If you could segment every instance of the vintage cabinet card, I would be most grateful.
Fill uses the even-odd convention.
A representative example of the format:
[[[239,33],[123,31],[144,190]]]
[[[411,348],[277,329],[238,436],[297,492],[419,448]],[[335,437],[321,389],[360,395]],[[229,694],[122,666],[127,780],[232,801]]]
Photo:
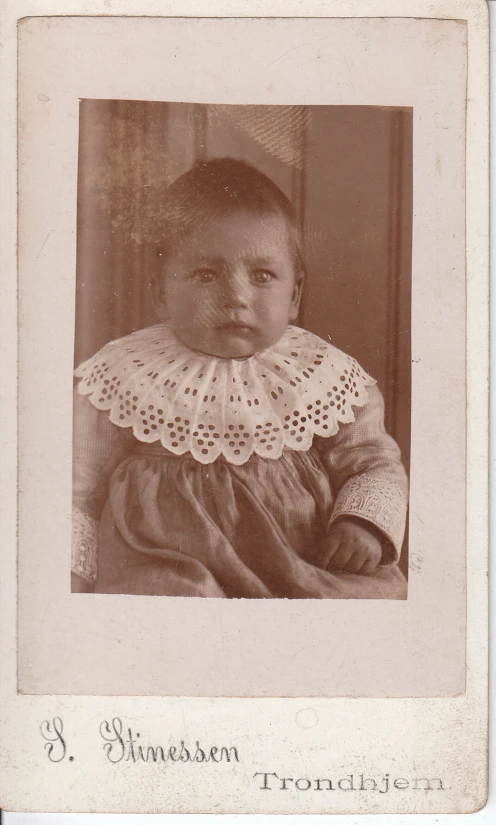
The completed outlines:
[[[6,810],[123,813],[460,813],[480,810],[487,795],[488,19],[483,0],[439,2],[282,3],[268,11],[242,2],[193,8],[177,1],[163,10],[154,2],[58,4],[8,3],[5,17],[6,117],[2,128],[8,156],[3,194],[6,375],[3,704],[4,772],[1,803]]]

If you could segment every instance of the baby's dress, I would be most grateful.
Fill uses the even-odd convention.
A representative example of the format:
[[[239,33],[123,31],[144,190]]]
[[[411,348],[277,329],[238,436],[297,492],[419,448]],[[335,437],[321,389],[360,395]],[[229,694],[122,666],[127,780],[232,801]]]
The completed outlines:
[[[275,346],[244,360],[216,358],[191,351],[179,341],[168,324],[159,324],[110,343],[75,371],[79,382],[75,395],[73,505],[73,571],[95,585],[97,593],[235,598],[406,598],[406,582],[397,565],[404,534],[407,502],[407,481],[398,446],[385,430],[383,399],[374,382],[352,358],[305,330],[291,326]],[[363,519],[380,539],[383,553],[380,565],[368,576],[333,570],[323,541],[330,527],[340,515]]]

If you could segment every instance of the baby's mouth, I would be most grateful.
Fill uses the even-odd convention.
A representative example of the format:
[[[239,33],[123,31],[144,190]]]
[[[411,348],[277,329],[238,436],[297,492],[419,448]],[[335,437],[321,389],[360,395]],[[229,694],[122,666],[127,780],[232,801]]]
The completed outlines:
[[[216,329],[225,330],[233,330],[244,331],[242,330],[250,331],[254,328],[251,325],[246,323],[247,322],[231,320],[218,325]]]

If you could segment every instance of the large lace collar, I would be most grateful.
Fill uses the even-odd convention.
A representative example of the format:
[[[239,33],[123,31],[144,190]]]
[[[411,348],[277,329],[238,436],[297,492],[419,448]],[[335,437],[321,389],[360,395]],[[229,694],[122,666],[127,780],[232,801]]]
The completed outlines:
[[[159,442],[175,455],[190,452],[195,459],[204,464],[212,463],[221,453],[231,464],[242,465],[254,453],[267,458],[277,459],[285,446],[298,451],[308,451],[314,435],[326,437],[336,434],[339,425],[354,421],[353,406],[362,407],[368,400],[366,387],[375,383],[352,358],[308,331],[290,325],[276,345],[245,360],[223,359],[191,351],[179,341],[168,324],[160,324],[136,332],[106,345],[96,355],[80,365],[75,374],[80,378],[78,389],[97,409],[109,411],[109,419],[119,427],[130,427],[140,442]]]

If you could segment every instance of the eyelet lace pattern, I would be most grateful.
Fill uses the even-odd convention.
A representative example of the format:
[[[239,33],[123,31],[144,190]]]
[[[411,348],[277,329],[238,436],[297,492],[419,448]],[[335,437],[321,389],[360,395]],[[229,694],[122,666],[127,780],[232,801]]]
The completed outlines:
[[[141,442],[159,442],[177,456],[189,452],[201,464],[210,464],[221,454],[233,465],[242,465],[254,453],[266,458],[279,459],[284,447],[302,451],[309,450],[314,435],[326,437],[336,434],[340,424],[354,421],[353,407],[366,405],[368,398],[366,387],[376,383],[352,358],[308,331],[290,326],[276,345],[245,360],[224,359],[193,352],[180,342],[168,324],[159,324],[109,343],[75,371],[80,380],[78,389],[98,409],[108,411],[110,420],[119,427],[131,427],[134,435]]]

